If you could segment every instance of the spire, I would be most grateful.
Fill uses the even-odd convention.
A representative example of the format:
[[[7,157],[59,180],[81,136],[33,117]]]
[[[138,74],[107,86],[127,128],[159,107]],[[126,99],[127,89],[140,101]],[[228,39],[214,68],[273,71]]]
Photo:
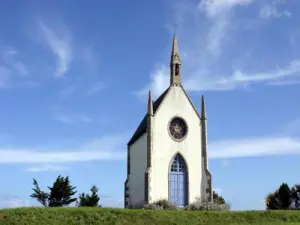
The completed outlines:
[[[177,39],[176,34],[174,34],[173,41],[171,58],[170,62],[171,74],[170,81],[170,85],[181,85],[181,61],[179,52],[179,48]]]
[[[153,103],[151,93],[151,91],[149,91],[148,104],[148,115],[153,115]]]
[[[204,95],[202,95],[202,102],[201,115],[201,119],[206,119],[206,107],[204,97]]]

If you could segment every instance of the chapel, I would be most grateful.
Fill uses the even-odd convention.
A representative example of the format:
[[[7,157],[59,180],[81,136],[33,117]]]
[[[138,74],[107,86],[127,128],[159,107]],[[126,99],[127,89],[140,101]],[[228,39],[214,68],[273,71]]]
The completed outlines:
[[[162,199],[166,199],[180,207],[185,207],[197,199],[212,201],[212,176],[208,169],[207,146],[207,128],[206,107],[203,95],[201,112],[198,112],[184,88],[182,84],[181,59],[176,34],[174,34],[170,64],[170,86],[153,102],[151,92],[149,91],[147,112],[132,136],[127,145],[127,178],[125,182],[125,191],[124,196],[125,208],[140,208],[149,203]]]

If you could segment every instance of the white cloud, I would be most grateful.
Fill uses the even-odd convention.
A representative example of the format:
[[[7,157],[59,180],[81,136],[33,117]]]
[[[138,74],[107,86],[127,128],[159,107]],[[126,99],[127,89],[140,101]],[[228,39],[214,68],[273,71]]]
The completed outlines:
[[[217,188],[213,188],[213,190],[217,193],[221,195],[223,191],[222,188],[218,187]]]
[[[207,43],[207,47],[208,53],[215,57],[219,57],[220,56],[224,39],[228,35],[231,24],[231,12],[233,8],[239,6],[243,6],[254,2],[254,0],[203,0],[199,2],[198,7],[201,13],[203,13],[207,18],[211,20],[212,23],[210,28],[206,39]]]
[[[25,64],[20,58],[20,53],[13,48],[10,48],[6,47],[1,51],[0,56],[0,88],[6,88],[15,87],[26,86],[28,82],[33,82],[31,81],[26,81],[22,80],[22,78],[24,79],[29,73],[28,69]]]
[[[189,91],[223,91],[234,90],[239,88],[244,89],[253,84],[274,85],[282,85],[295,84],[298,82],[286,81],[300,74],[300,59],[296,58],[289,63],[286,59],[283,62],[280,58],[280,65],[284,62],[289,64],[285,67],[269,67],[263,70],[257,66],[250,71],[233,65],[229,69],[227,64],[224,71],[222,68],[223,60],[228,64],[233,63],[237,58],[233,58],[230,62],[225,54],[233,52],[228,45],[235,45],[239,42],[238,38],[241,34],[237,31],[243,27],[243,20],[238,20],[236,11],[259,1],[253,0],[203,0],[198,3],[198,9],[195,4],[185,4],[181,7],[176,7],[175,15],[180,15],[180,21],[184,21],[178,34],[179,42],[181,52],[186,52],[187,58],[182,59],[183,67],[183,83],[185,88]],[[151,89],[155,97],[159,96],[169,85],[169,67],[164,63],[159,63],[160,66],[155,68],[154,72],[150,74],[150,83],[140,90],[133,92],[139,97],[145,98],[149,89]],[[243,64],[246,67],[248,67],[249,55]],[[253,18],[247,18],[247,21],[257,21],[257,17]],[[241,49],[238,53],[243,51],[246,46],[235,46]],[[238,59],[242,62],[242,58]],[[255,30],[255,27],[250,28]],[[167,57],[166,61],[170,60]]]
[[[93,95],[101,91],[106,88],[106,85],[104,83],[100,82],[95,84],[88,90],[87,90],[86,94],[89,95]]]
[[[28,75],[29,73],[28,69],[24,63],[24,62],[19,59],[19,52],[12,48],[10,48],[2,52],[2,59],[5,64],[16,73],[23,76]]]
[[[0,65],[0,88],[7,88],[11,79],[11,69],[10,71],[7,67],[3,66]]]
[[[278,80],[280,81],[275,81],[267,83],[268,85],[275,86],[282,86],[293,85],[300,84],[300,80]]]
[[[64,123],[71,123],[84,122],[88,123],[92,121],[92,118],[82,113],[73,113],[67,110],[60,109],[62,108],[58,106],[55,106],[53,107],[54,111],[54,119]]]
[[[279,12],[277,8],[278,0],[271,3],[265,4],[261,9],[259,14],[261,18],[266,19],[277,18],[285,16],[287,17],[291,17],[292,15],[290,11],[285,10],[281,12]]]
[[[0,194],[0,208],[12,208],[27,207],[32,206],[29,200],[23,200],[17,197],[12,196],[8,195]]]
[[[60,77],[64,76],[67,71],[69,70],[71,62],[72,62],[73,55],[72,50],[70,43],[70,38],[68,35],[64,34],[59,34],[45,24],[41,21],[40,22],[39,20],[38,25],[43,35],[45,41],[48,46],[52,52],[57,58],[57,65],[56,69],[55,76]]]
[[[69,123],[82,122],[86,122],[88,123],[92,121],[92,120],[89,116],[82,114],[70,114],[58,113],[55,117],[55,119],[60,121],[64,123]]]
[[[222,169],[223,168],[224,168],[228,166],[229,165],[229,161],[227,159],[223,159],[221,162]]]
[[[106,136],[72,148],[63,148],[55,147],[55,151],[49,149],[33,148],[22,149],[18,148],[0,148],[0,164],[33,164],[36,168],[32,170],[38,171],[36,164],[37,165],[45,164],[45,168],[52,169],[59,168],[54,166],[60,166],[66,163],[70,163],[94,161],[101,161],[126,160],[126,152],[123,147],[126,146],[127,135],[113,135],[111,136]],[[288,155],[300,155],[300,140],[289,137],[261,137],[250,139],[215,141],[209,143],[208,148],[208,155],[210,159],[223,159],[243,157],[258,157],[265,156]]]
[[[231,75],[218,76],[214,76],[207,71],[196,71],[195,73],[183,80],[184,86],[187,91],[206,91],[204,90],[213,91],[224,91],[233,90],[237,88],[243,88],[246,86],[257,83],[269,85],[287,85],[299,83],[299,81],[284,80],[291,77],[296,77],[300,75],[300,58],[291,62],[285,67],[263,72],[249,73],[244,72],[237,70]],[[169,69],[165,66],[161,66],[155,72],[151,74],[151,83],[141,90],[135,93],[140,97],[145,98],[148,90],[151,89],[155,97],[159,96],[169,85]]]
[[[81,145],[77,147],[68,148],[64,147],[63,148],[55,147],[56,151],[49,149],[45,149],[36,147],[26,148],[10,148],[0,147],[0,164],[52,164],[59,165],[62,163],[83,162],[105,160],[103,161],[120,160],[124,160],[126,157],[126,151],[124,151],[124,146],[126,146],[126,139],[125,135],[112,135],[110,136],[105,136],[99,139],[93,140]]]
[[[201,0],[198,6],[200,10],[201,11],[205,13],[209,18],[213,18],[218,16],[226,11],[231,9],[236,6],[239,6],[246,5],[255,1],[256,0]]]
[[[150,74],[151,81],[149,86],[148,84],[145,88],[136,92],[134,92],[139,98],[143,99],[147,95],[149,90],[151,90],[154,98],[158,97],[169,85],[170,83],[170,76],[169,69],[168,67],[164,65],[160,65],[159,67],[158,65],[154,72]]]
[[[69,170],[69,168],[65,166],[49,164],[44,164],[46,165],[42,164],[44,165],[39,165],[33,166],[28,168],[27,170],[31,172],[45,172],[62,171]]]
[[[300,118],[297,118],[288,123],[284,125],[281,129],[285,134],[292,135],[299,135],[300,133]]]
[[[219,77],[215,77],[214,79],[210,78],[206,80],[206,78],[200,75],[203,79],[199,81],[199,74],[196,74],[196,76],[188,78],[185,83],[186,90],[192,91],[215,90],[232,90],[245,85],[250,85],[254,83],[259,83],[268,84],[273,81],[282,81],[282,79],[286,79],[288,77],[299,76],[300,68],[300,58],[289,63],[288,67],[282,68],[277,68],[276,70],[263,72],[251,73],[245,73],[241,71],[237,70],[230,76]]]
[[[233,140],[217,141],[211,142],[208,146],[208,154],[209,158],[225,158],[248,157],[273,156],[278,155],[300,155],[300,140],[288,137],[268,137],[264,138],[257,138],[237,140]]]

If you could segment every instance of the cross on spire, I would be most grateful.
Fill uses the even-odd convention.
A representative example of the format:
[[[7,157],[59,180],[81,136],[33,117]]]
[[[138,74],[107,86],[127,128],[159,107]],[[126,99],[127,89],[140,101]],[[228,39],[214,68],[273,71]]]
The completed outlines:
[[[173,26],[174,30],[174,34],[176,34],[177,23],[174,21]]]

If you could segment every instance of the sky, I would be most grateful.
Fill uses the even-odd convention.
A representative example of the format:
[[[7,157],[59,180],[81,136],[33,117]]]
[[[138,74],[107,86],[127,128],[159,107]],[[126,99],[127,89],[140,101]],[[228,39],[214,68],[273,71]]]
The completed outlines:
[[[264,198],[269,192],[274,191],[283,181],[294,186],[298,181],[300,146],[300,106],[298,98],[300,94],[300,30],[298,23],[300,19],[300,2],[296,0],[157,0],[147,1],[131,0],[127,1],[107,0],[72,1],[4,0],[0,3],[0,175],[0,208],[39,205],[36,201],[30,198],[33,178],[37,179],[42,189],[47,190],[58,175],[69,176],[79,193],[86,192],[95,184],[100,189],[101,205],[106,206],[123,207],[124,182],[126,178],[126,159],[127,143],[146,112],[147,106],[147,93],[150,89],[156,99],[169,85],[169,63],[175,22],[182,62],[183,85],[199,110],[201,102],[201,94],[205,95],[207,107],[208,127],[208,147],[209,167],[213,177],[213,186],[231,205],[233,210],[264,209]]]

